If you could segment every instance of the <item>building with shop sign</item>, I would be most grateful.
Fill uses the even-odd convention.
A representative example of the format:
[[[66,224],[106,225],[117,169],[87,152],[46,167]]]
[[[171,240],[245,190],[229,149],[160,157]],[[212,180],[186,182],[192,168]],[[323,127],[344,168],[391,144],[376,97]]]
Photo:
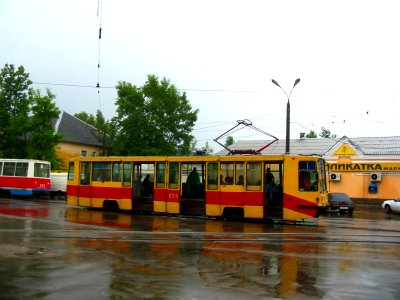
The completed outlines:
[[[393,198],[400,196],[400,136],[376,137],[361,137],[349,138],[345,136],[341,138],[304,138],[303,135],[298,139],[290,139],[290,153],[302,155],[318,155],[325,158],[327,165],[327,171],[328,188],[330,192],[342,192],[347,193],[352,199],[362,199],[366,202],[374,202],[377,200],[381,200]],[[231,150],[258,149],[269,142],[264,140],[241,140],[233,144],[230,148]],[[262,151],[263,155],[280,155],[286,152],[286,140],[278,140]],[[221,150],[218,154],[226,154],[227,150]]]

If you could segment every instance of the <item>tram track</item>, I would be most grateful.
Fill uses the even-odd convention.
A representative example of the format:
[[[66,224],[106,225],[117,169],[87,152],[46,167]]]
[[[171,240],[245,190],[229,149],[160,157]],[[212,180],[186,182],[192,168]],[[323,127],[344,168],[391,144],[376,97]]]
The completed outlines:
[[[370,295],[365,299],[383,299],[380,294],[397,288],[396,276],[400,267],[400,232],[397,228],[400,220],[393,216],[392,220],[387,220],[383,214],[369,215],[356,213],[352,218],[342,216],[332,217],[322,217],[306,224],[294,224],[288,225],[178,217],[114,213],[69,207],[61,201],[48,199],[30,200],[0,199],[0,242],[0,256],[5,272],[4,282],[17,270],[21,270],[18,275],[28,279],[44,277],[43,286],[60,286],[65,290],[71,287],[71,279],[78,287],[86,280],[92,286],[100,281],[101,287],[115,285],[116,281],[128,285],[137,283],[141,290],[146,279],[150,283],[164,282],[170,286],[199,286],[206,291],[214,284],[217,291],[226,288],[231,290],[244,285],[253,292],[259,282],[259,295],[263,295],[270,286],[273,291],[264,298],[274,297],[278,289],[291,286],[304,288],[309,296],[310,287],[325,291],[330,297],[339,285],[347,291],[344,298],[349,298],[356,291],[358,295]],[[39,282],[28,281],[30,286],[37,288]],[[47,213],[32,214],[36,210]],[[338,295],[342,296],[342,289]]]
[[[177,242],[181,243],[200,242],[223,243],[238,243],[242,244],[255,243],[263,244],[268,243],[290,244],[337,243],[348,243],[381,244],[400,245],[400,235],[372,234],[331,234],[311,233],[307,234],[289,233],[248,233],[244,234],[204,232],[154,232],[132,231],[98,230],[85,230],[79,229],[69,230],[67,229],[60,232],[56,230],[8,229],[0,229],[3,239],[8,235],[13,238],[23,238],[28,237],[34,239],[40,239],[44,236],[48,236],[52,239],[71,239],[109,241],[140,242],[158,242],[173,243]]]
[[[16,202],[11,207],[19,207],[28,204],[28,208],[38,207],[43,208],[54,205],[61,211],[55,216],[43,216],[0,214],[1,218],[12,220],[12,219],[51,224],[60,229],[55,230],[26,228],[18,229],[0,229],[2,236],[8,235],[16,237],[22,237],[27,236],[35,238],[48,235],[56,239],[76,239],[129,241],[133,242],[144,241],[172,242],[177,241],[184,243],[191,242],[217,242],[246,244],[251,243],[279,243],[283,244],[342,243],[354,244],[358,243],[400,245],[400,231],[397,227],[397,222],[386,222],[386,220],[380,220],[373,223],[368,219],[346,218],[328,218],[318,219],[314,226],[290,225],[220,221],[212,221],[202,218],[196,218],[162,217],[158,216],[97,212],[92,216],[93,212],[81,209],[75,211],[82,212],[85,217],[81,219],[75,219],[71,217],[60,218],[60,213],[65,209],[62,201],[58,200],[42,199],[38,201],[31,201],[16,199],[11,199]],[[128,220],[127,225],[122,231],[119,227],[119,217],[123,217]],[[153,222],[165,224],[165,228],[158,226],[147,226]],[[7,208],[7,199],[1,198],[0,202]],[[215,229],[207,231],[201,230],[204,225]],[[169,230],[170,225],[177,226],[176,230]]]

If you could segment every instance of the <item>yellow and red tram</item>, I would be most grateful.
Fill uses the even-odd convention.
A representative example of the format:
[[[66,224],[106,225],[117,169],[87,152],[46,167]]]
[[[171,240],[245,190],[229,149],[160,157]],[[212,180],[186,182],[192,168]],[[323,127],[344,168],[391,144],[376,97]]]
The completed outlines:
[[[109,210],[119,210],[214,217],[236,217],[240,218],[298,220],[317,217],[320,210],[326,205],[327,197],[325,163],[321,157],[291,155],[287,154],[274,156],[256,155],[202,156],[172,156],[81,157],[73,159],[69,162],[67,193],[67,203],[72,206],[88,207]]]

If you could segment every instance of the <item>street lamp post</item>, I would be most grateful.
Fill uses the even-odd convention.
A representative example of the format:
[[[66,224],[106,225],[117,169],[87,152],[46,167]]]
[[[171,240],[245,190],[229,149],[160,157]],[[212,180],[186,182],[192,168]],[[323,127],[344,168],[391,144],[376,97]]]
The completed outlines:
[[[287,100],[286,119],[286,153],[290,153],[290,97],[292,92],[294,88],[300,81],[299,77],[298,79],[296,79],[292,88],[289,94],[286,93],[286,92],[279,84],[276,80],[272,79],[272,83],[279,87],[285,94],[287,96]]]

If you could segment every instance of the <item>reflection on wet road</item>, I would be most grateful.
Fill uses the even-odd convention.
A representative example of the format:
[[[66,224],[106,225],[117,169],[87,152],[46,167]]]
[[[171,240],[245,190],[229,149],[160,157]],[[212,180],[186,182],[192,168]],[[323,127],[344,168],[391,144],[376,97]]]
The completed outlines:
[[[60,202],[0,199],[0,263],[1,271],[0,290],[10,299],[137,299],[370,299],[398,299],[400,295],[398,271],[400,266],[400,215],[388,216],[378,207],[356,209],[353,217],[337,216],[323,217],[301,225],[264,224],[153,216],[122,214],[71,208]]]

